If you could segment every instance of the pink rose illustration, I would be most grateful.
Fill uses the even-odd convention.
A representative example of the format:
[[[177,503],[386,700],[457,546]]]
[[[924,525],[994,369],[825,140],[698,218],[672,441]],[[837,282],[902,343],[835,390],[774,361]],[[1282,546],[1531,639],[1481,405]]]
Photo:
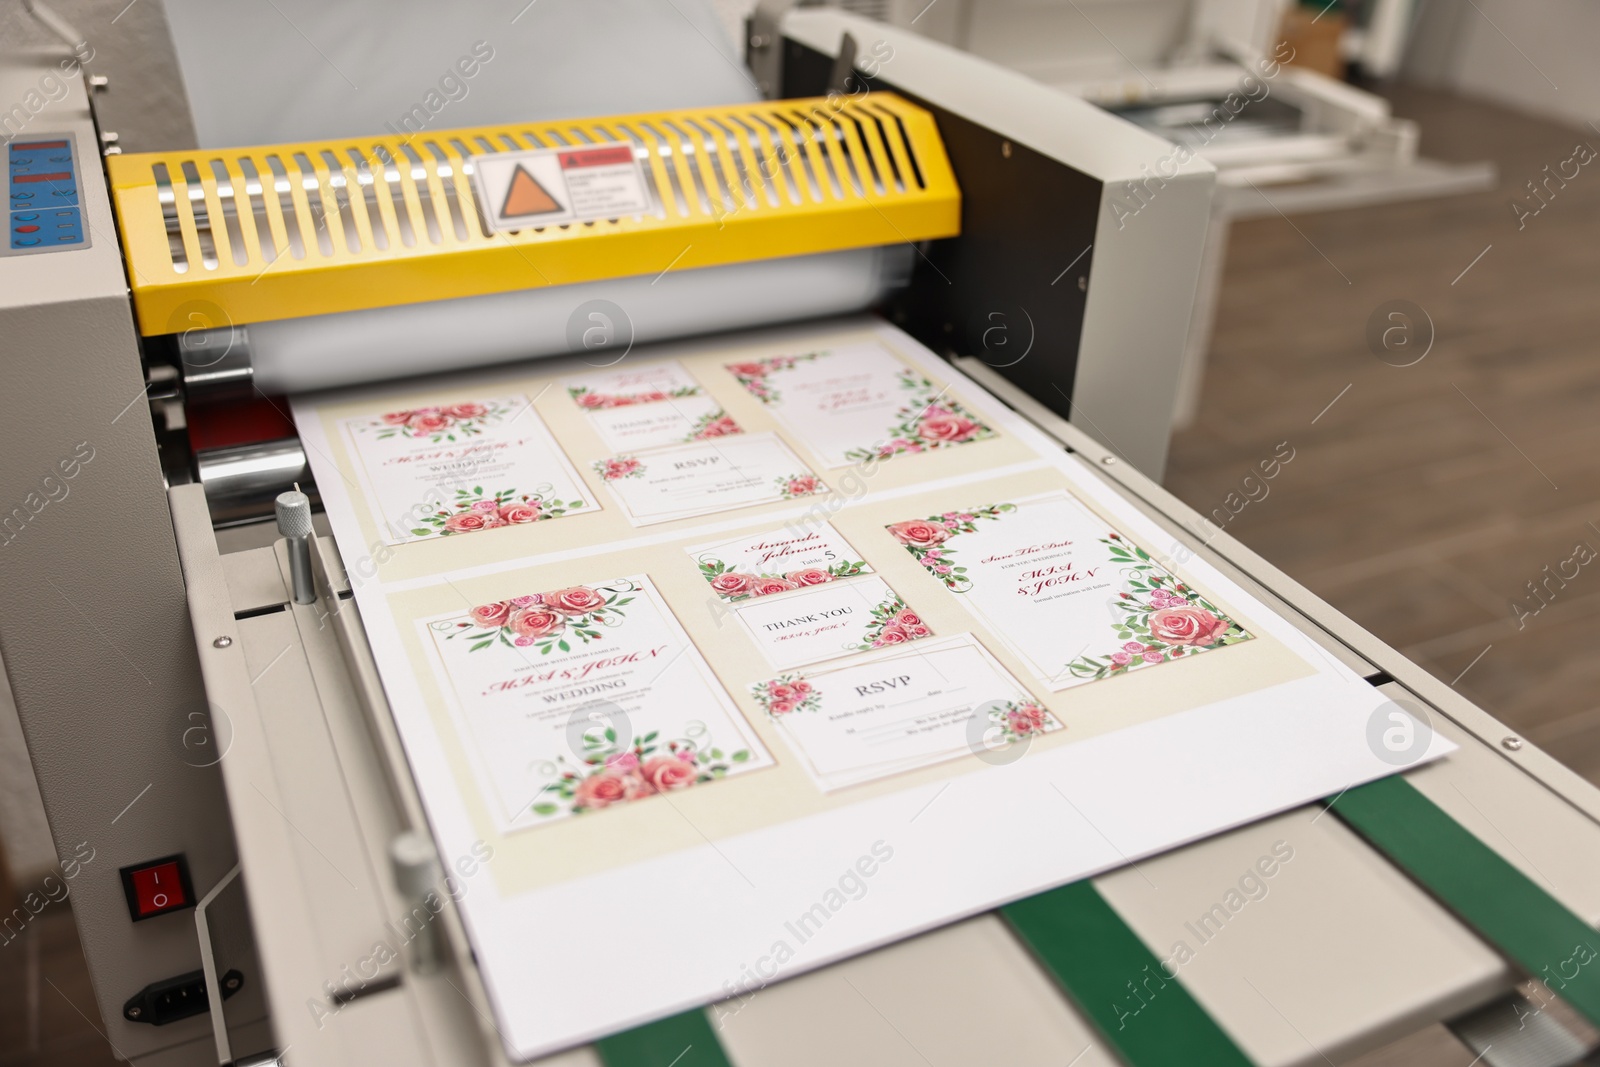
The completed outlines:
[[[1142,653],[1142,659],[1148,663],[1156,663],[1161,662],[1163,658],[1162,653],[1154,650],[1149,650]]]
[[[904,629],[892,623],[883,627],[878,636],[873,642],[874,647],[893,645],[906,642],[911,639]]]
[[[726,572],[711,579],[709,583],[714,591],[720,594],[728,596],[735,596],[751,592],[758,579],[754,576],[737,572]]]
[[[483,513],[468,511],[457,513],[448,517],[445,522],[444,529],[450,532],[471,532],[489,528],[498,522],[492,523]]]
[[[825,570],[818,568],[806,568],[785,574],[785,579],[798,587],[819,585],[832,581],[832,576]]]
[[[760,377],[766,374],[767,369],[761,362],[746,362],[728,365],[727,369],[735,375],[743,377]]]
[[[917,548],[927,548],[944,542],[950,534],[942,525],[919,519],[905,521],[893,524],[888,527],[889,532],[902,543]]]
[[[496,603],[474,607],[469,613],[477,626],[487,629],[497,629],[505,625],[511,614],[511,605],[505,602]]]
[[[542,597],[538,594],[514,597],[509,602],[512,606],[518,608],[527,607],[542,601]]]
[[[904,627],[914,627],[924,625],[919,615],[911,609],[904,608],[895,615],[894,620],[896,623]]]
[[[606,480],[613,480],[625,477],[640,469],[641,465],[639,459],[631,458],[611,459],[604,461],[601,473]]]
[[[638,754],[631,752],[612,754],[604,760],[604,765],[609,769],[624,773],[637,769],[640,765]]]
[[[1187,606],[1158,609],[1150,614],[1148,623],[1152,635],[1167,644],[1189,646],[1206,646],[1214,643],[1228,631],[1229,624],[1208,611],[1197,607]]]
[[[768,595],[797,588],[796,584],[785,579],[758,577],[753,580],[752,591],[757,596]]]
[[[798,696],[803,697],[811,693],[813,688],[810,682],[802,680],[796,680],[791,684],[794,691]]]
[[[440,432],[453,425],[454,420],[441,413],[424,413],[419,411],[411,417],[408,424],[413,433],[419,435],[426,435]]]
[[[694,435],[699,439],[705,439],[742,434],[742,430],[730,416],[723,416],[709,422]]]
[[[940,412],[924,417],[918,425],[917,434],[925,440],[944,443],[957,443],[970,439],[980,428],[976,422],[962,416],[946,412]]]
[[[477,403],[463,403],[448,406],[443,409],[443,414],[456,419],[467,419],[480,417],[488,413],[488,409],[485,405]]]
[[[616,803],[628,801],[653,791],[639,776],[617,774],[610,771],[605,771],[591,775],[582,781],[574,792],[574,806],[590,809],[600,809]]]
[[[523,524],[538,521],[540,516],[538,508],[527,503],[514,503],[501,506],[498,511],[498,517],[507,524]]]
[[[384,423],[388,425],[403,425],[408,422],[414,413],[410,410],[402,411],[384,414],[381,418]]]
[[[1123,666],[1129,664],[1133,658],[1128,652],[1120,651],[1110,655],[1110,661],[1117,666]]]
[[[1024,735],[1041,732],[1045,725],[1045,713],[1039,706],[1031,704],[1025,704],[1008,713],[1007,720],[1013,732]]]
[[[659,402],[670,399],[669,394],[661,391],[649,391],[633,397],[636,403],[644,403]]]
[[[593,589],[579,586],[558,590],[543,594],[544,604],[555,611],[572,616],[587,614],[605,606],[605,598]]]
[[[581,394],[575,398],[580,407],[589,408],[601,408],[607,406],[606,398],[601,394],[590,392],[586,392]]]
[[[768,684],[768,692],[771,699],[794,700],[799,694],[793,684],[774,681]]]
[[[664,792],[685,788],[695,784],[697,773],[693,765],[675,756],[663,755],[654,757],[643,763],[642,774],[644,780],[657,791]]]
[[[790,496],[812,495],[818,491],[818,481],[815,476],[807,475],[799,475],[789,479],[787,485],[787,491]]]
[[[537,607],[519,610],[509,618],[509,626],[515,634],[535,640],[554,636],[562,632],[565,626],[565,618],[556,612]]]
[[[768,702],[768,711],[774,715],[782,715],[793,711],[799,702],[791,699],[774,699]]]
[[[480,500],[475,502],[470,506],[470,510],[477,512],[492,513],[498,511],[498,506],[494,500]]]
[[[1145,645],[1135,641],[1131,641],[1123,645],[1123,650],[1130,653],[1139,653],[1145,650]]]

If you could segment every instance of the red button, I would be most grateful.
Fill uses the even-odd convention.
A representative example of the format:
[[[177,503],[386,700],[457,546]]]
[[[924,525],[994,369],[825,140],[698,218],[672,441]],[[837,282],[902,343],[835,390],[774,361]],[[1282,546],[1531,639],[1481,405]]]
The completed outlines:
[[[32,233],[38,231],[39,227],[35,225],[24,225],[15,227],[15,232],[22,233]]]
[[[150,867],[132,870],[127,876],[131,886],[130,902],[135,912],[135,917],[141,919],[187,906],[191,903],[186,887],[186,879],[178,861],[172,860]]]

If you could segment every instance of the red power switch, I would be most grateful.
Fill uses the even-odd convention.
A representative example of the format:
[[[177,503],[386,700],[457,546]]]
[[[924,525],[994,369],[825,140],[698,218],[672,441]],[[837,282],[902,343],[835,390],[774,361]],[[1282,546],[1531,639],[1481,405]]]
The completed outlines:
[[[120,872],[131,917],[136,922],[169,912],[194,906],[195,900],[184,855],[179,854],[123,868]]]

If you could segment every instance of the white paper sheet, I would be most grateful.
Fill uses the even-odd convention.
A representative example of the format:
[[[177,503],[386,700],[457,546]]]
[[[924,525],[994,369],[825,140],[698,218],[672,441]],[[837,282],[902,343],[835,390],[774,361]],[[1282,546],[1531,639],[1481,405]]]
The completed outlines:
[[[295,412],[436,839],[446,859],[490,839],[496,857],[459,903],[509,1056],[525,1060],[732,994],[754,966],[774,981],[1400,770],[1368,745],[1368,721],[1387,712],[1385,698],[1217,570],[1196,558],[1079,462],[906,335],[875,320],[850,320],[631,352],[636,369],[673,359],[747,430],[729,442],[767,435],[808,470],[824,470],[833,492],[719,509],[682,499],[669,520],[636,529],[638,501],[598,495],[601,511],[376,551],[380,543],[362,483],[345,477],[337,421],[419,393],[541,396],[541,379],[570,380],[583,369],[534,365],[472,379],[296,399]],[[441,692],[416,624],[521,593],[524,572],[544,576],[534,592],[628,577],[660,597],[663,643],[687,633],[696,684],[722,689],[699,699],[740,735],[751,767],[720,781],[502,832],[489,801],[506,788],[463,752],[479,743]],[[982,505],[1021,505],[1063,493],[1087,510],[1071,546],[1040,547],[1037,582],[1110,563],[1110,530],[1147,552],[1178,598],[1250,636],[1231,646],[1197,613],[1151,627],[1152,599],[1138,621],[1165,636],[1128,668],[1057,691],[1044,676],[1079,651],[1007,625],[1121,638],[1099,592],[1048,600],[1040,614],[1009,615],[1000,601],[954,590],[889,529],[897,523]],[[902,596],[933,633],[910,642],[775,672],[736,611],[773,608],[868,576]],[[779,393],[816,399],[859,387],[873,424],[902,410],[877,395],[904,380],[931,383],[946,414],[927,431],[954,443],[911,450],[891,443],[861,420],[825,420],[820,431],[749,392],[748,365],[816,352],[848,352],[869,380]],[[605,484],[590,467],[612,453],[562,390],[536,402],[590,497]],[[850,720],[887,722],[871,684],[902,678],[923,683],[927,730],[892,724],[879,744],[848,733]],[[1012,532],[984,548],[971,588],[1004,588],[1018,576],[1002,557],[1063,539],[1001,520]],[[792,673],[849,713],[831,725],[800,701],[771,715],[750,687]],[[864,856],[875,865],[868,892],[837,904],[827,891]],[[933,698],[928,667],[952,663],[978,690]],[[713,579],[729,572],[786,583],[759,595]],[[1039,706],[1048,718],[1007,719],[1007,704]],[[682,720],[677,697],[643,715]],[[1005,727],[1037,721],[1042,728],[1007,740]],[[1453,747],[1436,736],[1413,763]],[[981,710],[955,733],[963,701]],[[820,569],[809,585],[787,576]],[[526,637],[550,624],[529,618]],[[918,670],[890,670],[902,656]]]

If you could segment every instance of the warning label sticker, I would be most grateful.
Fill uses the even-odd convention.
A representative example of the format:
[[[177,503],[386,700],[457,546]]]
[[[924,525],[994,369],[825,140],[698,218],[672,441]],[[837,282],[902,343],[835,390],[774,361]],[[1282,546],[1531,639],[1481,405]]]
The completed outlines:
[[[492,231],[502,231],[648,214],[655,211],[644,174],[632,148],[624,143],[566,148],[555,148],[474,156],[474,188]]]

